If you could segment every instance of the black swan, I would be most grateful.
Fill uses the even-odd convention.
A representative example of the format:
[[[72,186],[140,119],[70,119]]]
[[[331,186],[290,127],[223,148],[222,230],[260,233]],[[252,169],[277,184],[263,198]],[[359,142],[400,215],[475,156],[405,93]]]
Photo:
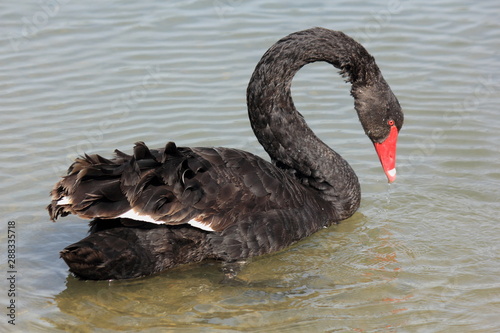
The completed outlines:
[[[182,264],[210,259],[220,260],[228,265],[252,257],[280,250],[321,229],[351,216],[360,205],[360,187],[356,174],[344,159],[316,137],[294,105],[291,96],[291,81],[301,67],[311,62],[325,61],[340,69],[340,74],[352,85],[351,92],[359,119],[366,134],[373,143],[389,182],[395,179],[395,160],[397,136],[403,124],[403,114],[398,101],[383,77],[373,57],[358,43],[343,33],[322,28],[314,28],[291,34],[275,43],[263,56],[251,77],[247,91],[248,112],[254,133],[271,158],[272,163],[245,151],[228,148],[199,148],[177,147],[172,141],[159,149],[150,149],[142,142],[137,142],[131,155],[115,150],[115,158],[107,159],[97,155],[86,155],[77,159],[69,168],[68,174],[57,183],[51,192],[52,202],[47,208],[52,220],[71,214],[92,220],[89,236],[61,251],[61,255],[73,274],[83,279],[124,279],[149,275]]]

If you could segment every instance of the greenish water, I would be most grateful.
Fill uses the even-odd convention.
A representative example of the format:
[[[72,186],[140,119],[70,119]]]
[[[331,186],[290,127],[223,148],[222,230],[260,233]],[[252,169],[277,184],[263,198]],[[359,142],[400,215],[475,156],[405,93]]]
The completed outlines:
[[[29,4],[23,1],[1,5],[0,64],[0,142],[3,151],[0,164],[1,246],[1,331],[26,332],[239,332],[490,332],[499,331],[500,293],[500,143],[500,53],[500,5],[495,1],[449,1],[287,2],[245,1],[234,0],[166,2],[84,2],[47,0]],[[316,63],[301,70],[293,83],[294,101],[318,135],[350,162],[362,182],[363,198],[360,210],[349,220],[320,232],[282,252],[252,260],[239,276],[247,283],[221,286],[218,266],[211,263],[187,266],[147,278],[132,281],[84,282],[71,277],[57,252],[87,234],[86,222],[71,216],[52,224],[45,210],[49,190],[76,156],[86,151],[109,156],[115,148],[128,152],[137,140],[159,148],[172,139],[180,145],[237,147],[265,156],[253,135],[246,113],[245,89],[255,65],[267,48],[283,35],[315,25],[343,31],[361,41],[374,56],[405,111],[405,123],[398,146],[398,180],[388,186],[374,151],[357,121],[348,87],[330,66]],[[15,221],[15,296],[9,296],[8,221]],[[10,300],[15,300],[15,326],[7,323]]]

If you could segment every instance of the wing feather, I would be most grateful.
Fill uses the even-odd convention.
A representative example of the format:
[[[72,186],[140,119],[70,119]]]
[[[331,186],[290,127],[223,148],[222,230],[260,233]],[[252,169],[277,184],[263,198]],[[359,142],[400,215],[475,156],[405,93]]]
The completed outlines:
[[[192,148],[178,147],[170,141],[163,149],[150,149],[142,142],[137,142],[133,150],[133,155],[128,155],[116,149],[114,159],[107,159],[97,155],[85,155],[74,162],[67,174],[52,190],[52,203],[48,206],[49,214],[53,220],[71,213],[86,218],[108,219],[119,217],[134,218],[142,221],[175,225],[187,223],[199,228],[220,232],[246,218],[257,211],[264,213],[275,209],[298,208],[303,204],[303,190],[289,174],[266,161],[250,153],[235,149],[221,148]]]

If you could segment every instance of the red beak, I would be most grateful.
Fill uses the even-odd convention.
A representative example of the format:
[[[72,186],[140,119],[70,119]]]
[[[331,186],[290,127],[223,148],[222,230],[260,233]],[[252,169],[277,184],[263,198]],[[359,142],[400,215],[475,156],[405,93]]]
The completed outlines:
[[[381,143],[374,143],[374,146],[380,160],[383,169],[388,179],[389,183],[391,183],[395,180],[396,176],[396,170],[395,166],[396,158],[396,146],[398,134],[397,128],[393,125],[391,128],[389,136]]]

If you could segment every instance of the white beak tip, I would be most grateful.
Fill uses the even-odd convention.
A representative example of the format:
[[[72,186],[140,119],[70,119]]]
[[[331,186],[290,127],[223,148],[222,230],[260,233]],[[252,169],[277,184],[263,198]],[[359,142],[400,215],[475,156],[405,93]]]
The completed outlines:
[[[391,183],[396,179],[396,168],[394,168],[392,169],[387,171],[386,174],[386,175],[390,184]]]

